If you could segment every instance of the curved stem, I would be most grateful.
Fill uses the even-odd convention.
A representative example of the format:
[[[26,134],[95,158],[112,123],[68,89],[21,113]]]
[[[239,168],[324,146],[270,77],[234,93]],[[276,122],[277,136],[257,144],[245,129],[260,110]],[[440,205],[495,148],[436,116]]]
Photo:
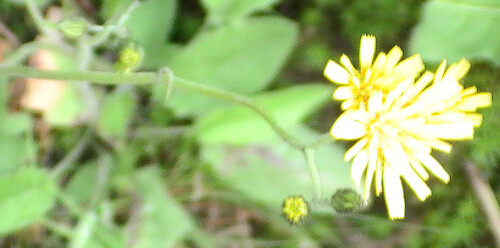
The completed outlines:
[[[313,149],[317,149],[319,147],[330,143],[334,141],[333,138],[329,132],[320,136],[315,140],[305,145],[305,148]]]
[[[91,132],[92,131],[88,130],[83,134],[83,137],[67,156],[55,166],[51,173],[53,178],[60,178],[70,169],[72,164],[77,160],[84,151],[91,137]]]
[[[317,169],[317,168],[314,156],[314,150],[309,148],[305,148],[307,149],[304,149],[304,155],[305,153],[306,160],[311,176],[312,182],[313,180],[314,190],[315,194],[314,195],[313,202],[321,199],[321,194],[322,196],[321,189],[321,185],[319,173]]]
[[[19,64],[20,63],[33,53],[41,49],[58,50],[62,49],[59,45],[53,44],[47,42],[39,41],[34,41],[32,42],[24,43],[24,44],[8,55],[1,65],[3,66]]]
[[[122,11],[124,12],[120,13],[109,20],[108,20],[102,30],[100,31],[92,37],[91,38],[88,43],[91,46],[97,46],[107,39],[109,35],[119,27],[123,26],[128,18],[135,8],[139,5],[139,1],[138,0],[134,0]]]
[[[464,165],[465,170],[471,184],[481,205],[489,223],[491,231],[495,240],[497,247],[500,247],[500,207],[498,203],[494,193],[491,187],[480,175],[479,171],[476,167],[475,164],[470,161],[466,161]]]
[[[29,13],[33,20],[35,25],[39,31],[40,32],[49,36],[50,32],[50,31],[47,27],[47,22],[43,17],[43,16],[38,7],[33,1],[34,0],[25,0],[24,2],[27,8]]]
[[[242,105],[251,109],[257,113],[268,122],[268,123],[277,133],[283,140],[295,148],[302,149],[306,146],[302,142],[284,130],[275,120],[271,115],[253,101],[250,99],[241,95],[200,84],[181,78],[175,77],[174,80],[176,86],[180,86],[185,89],[191,90],[209,96],[234,102],[238,104]]]

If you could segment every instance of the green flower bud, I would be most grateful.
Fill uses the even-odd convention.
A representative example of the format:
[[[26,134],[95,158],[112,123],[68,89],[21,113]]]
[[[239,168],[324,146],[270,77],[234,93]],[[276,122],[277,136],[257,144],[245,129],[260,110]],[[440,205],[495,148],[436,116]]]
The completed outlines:
[[[342,213],[350,213],[357,210],[358,209],[362,206],[362,201],[361,197],[357,191],[350,189],[338,189],[332,197],[331,203],[333,207],[337,212]]]
[[[87,22],[84,18],[80,17],[69,17],[60,21],[57,25],[57,27],[59,30],[64,36],[65,37],[69,39],[76,39],[80,37],[87,32],[88,26],[87,27]]]

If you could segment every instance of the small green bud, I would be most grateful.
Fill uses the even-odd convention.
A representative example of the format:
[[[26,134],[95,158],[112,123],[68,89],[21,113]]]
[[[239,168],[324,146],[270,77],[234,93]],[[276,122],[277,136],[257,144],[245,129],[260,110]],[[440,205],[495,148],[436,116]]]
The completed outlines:
[[[87,32],[88,29],[87,22],[84,18],[80,17],[69,17],[60,21],[57,25],[57,27],[59,30],[64,36],[65,37],[69,39],[76,39],[80,37]]]
[[[362,206],[362,201],[361,197],[357,191],[350,189],[338,189],[332,197],[331,203],[333,207],[337,212],[342,213],[350,213],[357,210],[358,209]]]
[[[132,71],[140,65],[142,58],[142,53],[143,55],[142,49],[132,42],[131,42],[124,46],[120,52],[118,59],[114,66],[115,70],[116,71],[124,73],[127,73]]]

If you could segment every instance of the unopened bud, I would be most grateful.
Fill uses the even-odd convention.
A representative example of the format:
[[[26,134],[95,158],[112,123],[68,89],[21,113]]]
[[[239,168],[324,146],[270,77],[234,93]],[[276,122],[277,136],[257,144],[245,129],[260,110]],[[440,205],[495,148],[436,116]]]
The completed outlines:
[[[57,27],[64,36],[65,37],[69,39],[76,39],[80,37],[87,32],[88,26],[87,22],[84,18],[80,17],[69,17],[62,20],[58,23]]]
[[[337,212],[342,213],[350,213],[359,209],[362,205],[362,201],[361,197],[359,193],[352,189],[340,189],[336,191],[332,197],[331,203],[333,207]]]

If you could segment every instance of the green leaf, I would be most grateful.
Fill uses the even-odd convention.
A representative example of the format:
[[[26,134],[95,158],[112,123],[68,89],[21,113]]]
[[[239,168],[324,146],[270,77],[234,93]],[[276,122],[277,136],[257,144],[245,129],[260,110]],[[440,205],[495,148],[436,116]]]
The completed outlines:
[[[282,200],[291,195],[303,195],[307,200],[311,200],[313,195],[313,185],[303,153],[291,147],[280,140],[276,140],[267,144],[247,146],[221,145],[210,144],[202,147],[202,157],[211,164],[223,181],[252,200],[262,204],[277,211],[281,210]],[[322,184],[323,198],[329,198],[340,188],[355,188],[350,176],[350,166],[343,160],[344,151],[339,145],[333,144],[322,147],[315,152],[316,161]],[[320,135],[303,126],[294,127],[296,135],[308,141]],[[328,208],[324,209],[317,208],[315,212],[321,211],[334,212]]]
[[[117,89],[112,93],[105,98],[103,102],[98,121],[97,125],[101,134],[107,137],[121,138],[125,137],[127,131],[132,117],[135,106],[135,98],[131,90],[125,90]]]
[[[227,21],[233,21],[244,17],[256,11],[263,10],[269,8],[273,4],[279,1],[276,0],[201,0],[206,10],[207,10],[210,22],[215,23],[219,23]]]
[[[0,176],[0,235],[11,233],[40,221],[53,205],[57,186],[54,180],[48,176],[46,172],[42,170],[33,168],[25,168],[13,174]]]
[[[275,17],[265,17],[246,20],[236,25],[221,26],[215,29],[207,31],[198,36],[177,55],[169,66],[176,76],[214,87],[242,94],[248,94],[256,92],[265,88],[280,70],[292,50],[293,46],[297,39],[298,30],[295,24],[283,18]],[[174,94],[167,100],[167,104],[181,115],[201,114],[214,107],[221,105],[221,100],[216,100],[212,98],[175,88]],[[155,89],[160,92],[166,92],[166,86],[161,85]]]
[[[59,100],[55,106],[47,111],[44,116],[47,122],[55,126],[68,126],[74,124],[75,122],[81,114],[84,108],[83,100],[78,88],[76,85],[68,85],[64,90]]]
[[[5,77],[0,77],[0,140],[0,174],[12,172],[24,165],[34,162],[34,158],[36,157],[36,145],[33,140],[32,133],[32,128],[33,122],[31,118],[28,114],[20,113],[10,113],[5,106],[8,106],[7,101],[8,88],[9,86]]]
[[[497,31],[497,25],[500,21],[500,2],[495,0],[456,0],[438,1],[434,0],[426,4],[423,10],[423,17],[421,22],[417,26],[410,42],[411,50],[416,53],[421,53],[422,58],[427,61],[440,62],[443,58],[452,61],[457,61],[462,58],[487,60],[491,61],[497,65],[500,65],[500,36]]]
[[[204,143],[226,143],[237,144],[260,143],[275,139],[277,135],[267,122],[259,115],[253,111],[242,106],[232,106],[232,107],[216,110],[199,119],[197,126],[197,131],[199,139]],[[332,88],[327,85],[315,85],[311,84],[291,87],[281,90],[266,93],[253,97],[256,103],[272,115],[279,125],[286,129],[296,126],[309,114],[319,107],[331,96]]]
[[[193,228],[193,224],[188,215],[176,201],[165,192],[166,188],[161,177],[161,173],[157,169],[151,168],[146,168],[138,171],[134,177],[134,187],[142,198],[143,202],[140,211],[140,221],[141,225],[137,239],[137,243],[135,247],[141,248],[162,247],[173,247]]]
[[[73,200],[79,204],[87,207],[91,200],[92,194],[94,192],[97,181],[98,167],[95,161],[87,164],[82,165],[78,170],[71,178],[65,190],[68,195],[72,197]]]

